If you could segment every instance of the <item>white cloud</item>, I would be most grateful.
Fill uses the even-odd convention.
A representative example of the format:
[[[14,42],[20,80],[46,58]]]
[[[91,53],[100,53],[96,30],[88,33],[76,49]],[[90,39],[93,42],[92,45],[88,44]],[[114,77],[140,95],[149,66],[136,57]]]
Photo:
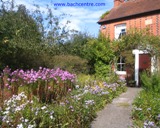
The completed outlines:
[[[47,3],[42,2],[37,4],[37,3],[34,2],[34,0],[15,0],[15,4],[18,5],[22,4],[26,6],[27,9],[31,11],[36,10],[35,4],[36,5],[38,5],[39,6],[41,11],[45,12],[48,10],[46,9]]]
[[[94,24],[92,23],[96,24],[99,19],[99,18],[106,10],[107,9],[102,10],[94,11],[96,10],[91,10],[83,8],[68,7],[64,7],[59,9],[60,12],[69,14],[72,16],[65,18],[68,19],[70,22],[71,20],[70,28],[78,30],[86,29],[84,28],[88,25],[86,24]]]

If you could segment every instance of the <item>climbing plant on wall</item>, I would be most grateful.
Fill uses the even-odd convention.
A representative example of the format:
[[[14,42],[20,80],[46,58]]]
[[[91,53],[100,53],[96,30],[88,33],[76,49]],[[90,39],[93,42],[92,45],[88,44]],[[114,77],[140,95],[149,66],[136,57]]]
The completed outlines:
[[[143,50],[148,52],[152,57],[155,56],[156,56],[156,60],[160,55],[160,36],[156,36],[151,33],[150,29],[147,28],[142,30],[138,29],[132,29],[128,30],[128,31],[125,36],[124,35],[121,39],[113,41],[113,45],[112,47],[114,50],[116,54],[116,56],[121,55],[126,57],[126,63],[130,64],[134,63],[134,57],[132,53],[133,48],[134,49],[138,49],[143,51]]]

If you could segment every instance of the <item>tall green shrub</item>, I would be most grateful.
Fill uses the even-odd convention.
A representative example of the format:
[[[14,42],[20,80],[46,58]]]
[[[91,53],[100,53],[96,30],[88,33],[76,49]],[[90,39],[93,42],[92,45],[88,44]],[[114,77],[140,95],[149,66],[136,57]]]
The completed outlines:
[[[145,72],[143,72],[141,76],[142,83],[142,87],[147,91],[151,91],[156,93],[160,93],[160,74],[159,73],[155,73],[150,76],[150,75]]]
[[[104,35],[100,34],[98,38],[97,39],[93,39],[88,42],[89,47],[90,51],[90,61],[91,59],[93,63],[94,61],[94,67],[96,75],[100,77],[106,77],[111,70],[111,63],[114,59],[115,56],[114,53],[113,49],[111,47],[111,42],[109,38],[104,37]]]

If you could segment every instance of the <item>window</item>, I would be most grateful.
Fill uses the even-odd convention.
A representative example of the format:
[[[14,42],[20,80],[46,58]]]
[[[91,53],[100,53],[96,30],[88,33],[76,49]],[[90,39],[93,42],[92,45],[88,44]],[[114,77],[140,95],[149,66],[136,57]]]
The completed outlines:
[[[119,40],[122,36],[126,35],[126,29],[121,29],[121,33],[120,33],[118,38]]]
[[[120,56],[118,59],[117,64],[117,71],[125,71],[125,57]]]
[[[115,28],[115,39],[119,39],[124,35],[126,34],[126,24],[118,24],[120,25],[116,25]]]

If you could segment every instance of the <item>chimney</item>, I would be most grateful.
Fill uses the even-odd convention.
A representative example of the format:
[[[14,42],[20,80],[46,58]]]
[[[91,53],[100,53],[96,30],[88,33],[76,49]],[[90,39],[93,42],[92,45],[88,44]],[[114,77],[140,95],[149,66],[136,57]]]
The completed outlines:
[[[125,1],[126,0],[114,0],[114,7],[117,7]]]

